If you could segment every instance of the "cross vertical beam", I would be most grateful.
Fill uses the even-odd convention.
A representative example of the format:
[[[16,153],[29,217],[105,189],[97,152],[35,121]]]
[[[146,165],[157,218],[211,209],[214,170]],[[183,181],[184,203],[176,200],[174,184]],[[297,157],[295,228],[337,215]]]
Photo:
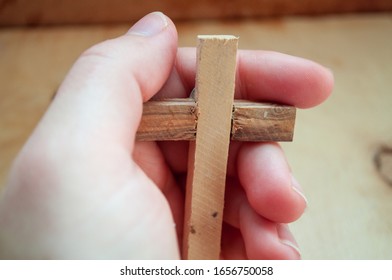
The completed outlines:
[[[233,103],[235,84],[236,58],[238,38],[233,36],[198,36],[199,41],[197,51],[196,100],[197,127],[196,140],[190,144],[185,209],[185,215],[183,249],[183,259],[219,259],[220,255],[221,234],[222,226],[227,162],[231,132]]]

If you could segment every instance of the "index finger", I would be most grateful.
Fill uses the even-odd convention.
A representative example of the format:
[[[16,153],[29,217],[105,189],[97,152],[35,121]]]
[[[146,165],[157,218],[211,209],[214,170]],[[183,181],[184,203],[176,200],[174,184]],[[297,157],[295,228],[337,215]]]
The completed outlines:
[[[249,100],[274,102],[291,105],[301,108],[309,108],[318,105],[328,98],[332,90],[334,81],[331,71],[317,63],[306,59],[280,53],[268,51],[240,50],[237,57],[236,98]],[[196,52],[194,48],[183,48],[178,50],[176,64],[169,79],[164,87],[159,94],[159,96],[170,97],[188,97],[195,83],[196,67]]]

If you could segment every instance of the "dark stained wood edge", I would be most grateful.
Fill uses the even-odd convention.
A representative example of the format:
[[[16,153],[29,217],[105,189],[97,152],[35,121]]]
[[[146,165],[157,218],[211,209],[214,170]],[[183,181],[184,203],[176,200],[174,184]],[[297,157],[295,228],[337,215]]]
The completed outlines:
[[[279,16],[299,14],[308,15],[340,13],[392,11],[392,1],[388,0],[325,0],[319,1],[299,0],[295,1],[289,0],[235,0],[231,1],[223,0],[206,0],[192,1],[172,0],[152,1],[130,0],[83,0],[79,1],[57,0],[0,0],[0,25],[4,26],[19,25],[42,25],[65,24],[87,24],[128,23],[139,19],[151,11],[162,11],[174,20],[234,18]]]

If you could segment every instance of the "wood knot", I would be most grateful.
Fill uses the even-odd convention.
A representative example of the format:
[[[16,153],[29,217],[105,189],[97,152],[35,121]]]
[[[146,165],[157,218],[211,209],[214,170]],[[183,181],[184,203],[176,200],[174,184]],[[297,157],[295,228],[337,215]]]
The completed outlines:
[[[385,182],[390,186],[392,187],[392,147],[385,146],[381,146],[376,152],[374,156],[374,163],[377,171],[380,176],[383,180]]]

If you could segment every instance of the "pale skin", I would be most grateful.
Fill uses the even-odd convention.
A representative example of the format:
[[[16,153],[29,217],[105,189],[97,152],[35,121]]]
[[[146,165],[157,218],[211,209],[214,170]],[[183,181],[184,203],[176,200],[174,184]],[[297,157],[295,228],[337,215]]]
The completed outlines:
[[[60,87],[54,100],[15,160],[0,200],[0,258],[47,259],[176,259],[180,258],[180,245],[182,236],[184,197],[184,185],[187,169],[187,142],[135,142],[135,136],[141,116],[143,103],[155,96],[187,97],[193,89],[196,69],[194,49],[178,49],[176,29],[172,21],[161,13],[152,13],[143,18],[124,35],[95,45],[83,53],[73,66]],[[286,224],[297,220],[303,213],[307,203],[298,184],[294,178],[280,146],[275,143],[232,143],[230,147],[221,257],[225,259],[300,259],[299,247]],[[279,102],[302,108],[310,108],[323,102],[329,95],[333,86],[333,78],[330,71],[311,61],[274,52],[258,51],[239,51],[237,65],[236,98]]]

